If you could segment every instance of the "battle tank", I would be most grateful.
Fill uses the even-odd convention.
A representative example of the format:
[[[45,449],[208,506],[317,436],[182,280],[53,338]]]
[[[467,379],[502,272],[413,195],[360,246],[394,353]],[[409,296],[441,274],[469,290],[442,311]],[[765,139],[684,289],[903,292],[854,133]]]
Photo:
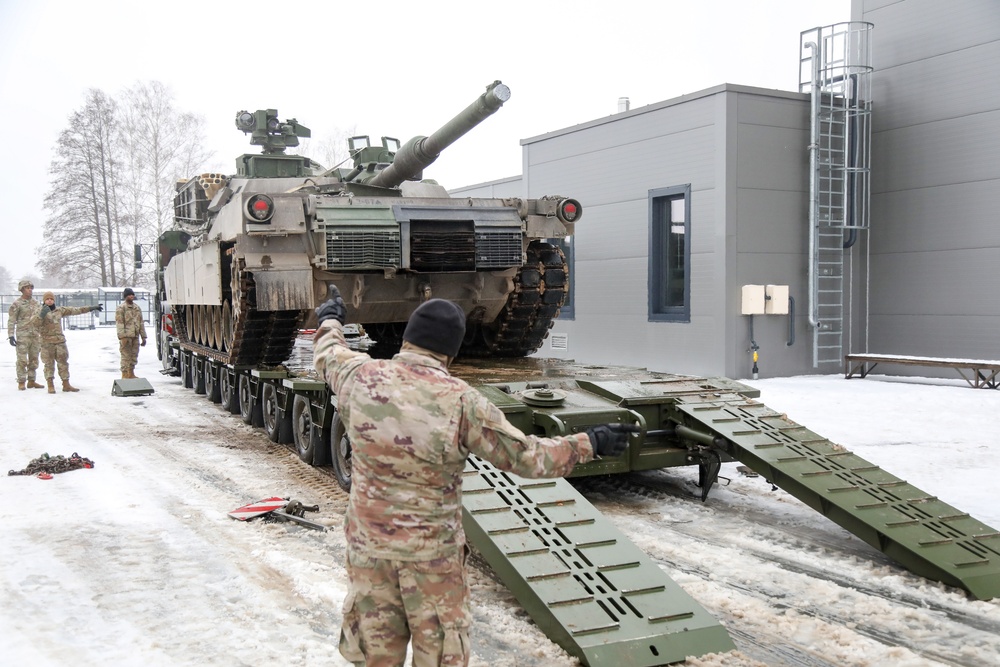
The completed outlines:
[[[275,366],[289,357],[297,333],[325,297],[328,284],[337,284],[346,301],[349,322],[360,324],[376,342],[372,355],[386,356],[398,350],[406,320],[419,303],[434,296],[459,303],[467,315],[468,331],[460,357],[521,357],[539,349],[568,293],[568,267],[557,242],[570,235],[583,210],[576,200],[556,195],[536,199],[451,197],[443,187],[421,174],[446,148],[499,109],[509,99],[510,89],[498,80],[464,110],[430,136],[418,136],[403,145],[389,136],[373,147],[368,137],[352,137],[349,144],[353,167],[324,168],[309,158],[285,153],[311,132],[295,119],[279,120],[276,109],[238,112],[235,123],[263,153],[239,156],[234,177],[208,173],[179,183],[175,200],[175,228],[191,235],[187,248],[173,253],[164,272],[165,299],[170,303],[173,327],[181,347],[225,363],[241,366]]]

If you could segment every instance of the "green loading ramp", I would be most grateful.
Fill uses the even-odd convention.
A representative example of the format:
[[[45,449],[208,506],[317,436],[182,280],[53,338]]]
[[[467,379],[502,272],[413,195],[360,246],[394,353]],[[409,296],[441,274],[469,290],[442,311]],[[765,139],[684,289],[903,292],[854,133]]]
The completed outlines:
[[[760,403],[738,395],[716,393],[675,397],[674,408],[688,417],[687,426],[709,430],[729,441],[729,454],[786,491],[918,575],[961,588],[980,600],[1000,596],[1000,532],[990,527],[822,437]]]
[[[588,666],[623,665],[645,667],[680,661],[686,657],[733,650],[735,646],[724,628],[606,519],[564,479],[528,480],[499,470],[477,457],[469,456],[463,483],[463,523],[468,537],[545,634]]]

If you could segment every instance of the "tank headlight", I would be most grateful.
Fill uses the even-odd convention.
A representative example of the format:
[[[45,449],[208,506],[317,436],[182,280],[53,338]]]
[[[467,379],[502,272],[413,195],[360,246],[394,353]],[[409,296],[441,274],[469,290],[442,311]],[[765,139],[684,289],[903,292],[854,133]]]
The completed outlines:
[[[255,194],[247,200],[246,209],[247,214],[250,221],[258,223],[265,223],[269,222],[273,214],[274,208],[273,200],[267,195],[263,194]]]
[[[575,223],[582,215],[582,206],[574,199],[567,199],[560,201],[557,210],[557,218],[564,223]]]

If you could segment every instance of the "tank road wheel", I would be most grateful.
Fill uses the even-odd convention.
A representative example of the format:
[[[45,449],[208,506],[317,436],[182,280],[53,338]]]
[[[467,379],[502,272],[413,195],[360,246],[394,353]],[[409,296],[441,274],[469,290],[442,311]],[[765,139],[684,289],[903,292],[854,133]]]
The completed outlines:
[[[221,407],[232,414],[238,414],[240,411],[238,392],[235,382],[235,372],[229,368],[224,366],[220,366],[218,374]]]
[[[223,348],[222,339],[222,316],[221,306],[209,306],[210,315],[209,346],[220,351]]]
[[[218,379],[218,374],[219,370],[210,360],[204,359],[203,373],[206,397],[213,403],[221,403],[221,394]]]
[[[296,395],[293,402],[291,422],[292,426],[293,438],[299,458],[310,465],[315,465],[316,445],[312,434],[314,427],[312,419],[310,401],[305,395]]]
[[[221,324],[222,328],[219,346],[221,351],[227,351],[231,350],[234,336],[234,332],[233,323],[234,319],[233,314],[233,307],[229,300],[225,300],[222,307],[222,320]]]
[[[253,386],[249,375],[244,373],[239,375],[238,384],[238,392],[239,412],[244,423],[256,426],[263,426],[262,409],[260,403],[255,398],[253,392]]]
[[[350,492],[352,477],[352,452],[350,440],[347,434],[345,425],[338,410],[334,414],[330,430],[330,451],[334,475],[340,487],[345,491]]]
[[[272,442],[284,444],[292,442],[292,428],[290,415],[284,415],[279,405],[279,396],[274,383],[265,383],[261,390],[261,406],[265,431]]]

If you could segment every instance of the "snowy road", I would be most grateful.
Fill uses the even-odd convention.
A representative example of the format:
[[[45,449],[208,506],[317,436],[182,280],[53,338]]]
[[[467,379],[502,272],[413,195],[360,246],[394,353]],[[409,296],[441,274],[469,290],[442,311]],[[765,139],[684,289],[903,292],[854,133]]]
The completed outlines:
[[[75,394],[15,390],[12,349],[0,359],[3,434],[0,448],[3,470],[20,469],[41,453],[88,456],[97,467],[65,473],[46,481],[30,477],[5,477],[0,486],[3,576],[0,580],[0,665],[345,665],[335,647],[346,584],[340,523],[346,499],[329,477],[302,464],[293,454],[171,378],[161,376],[152,344],[142,350],[137,374],[150,379],[157,393],[144,397],[111,397],[110,388],[117,373],[117,342],[111,329],[67,332]],[[670,470],[618,479],[580,480],[577,487],[730,631],[738,652],[688,661],[694,665],[996,665],[1000,654],[1000,601],[970,601],[963,592],[916,577],[762,479],[741,477],[729,463],[721,473],[732,481],[714,489],[706,504],[695,498],[696,470]],[[762,401],[996,528],[1000,526],[994,481],[1000,469],[1000,452],[994,445],[1000,392],[916,382],[849,381],[830,376],[760,381]],[[473,569],[475,665],[543,667],[578,664],[541,634],[505,588],[482,566]],[[316,519],[332,527],[326,534],[286,524],[232,521],[226,513],[241,504],[271,495],[290,496],[321,507]]]

